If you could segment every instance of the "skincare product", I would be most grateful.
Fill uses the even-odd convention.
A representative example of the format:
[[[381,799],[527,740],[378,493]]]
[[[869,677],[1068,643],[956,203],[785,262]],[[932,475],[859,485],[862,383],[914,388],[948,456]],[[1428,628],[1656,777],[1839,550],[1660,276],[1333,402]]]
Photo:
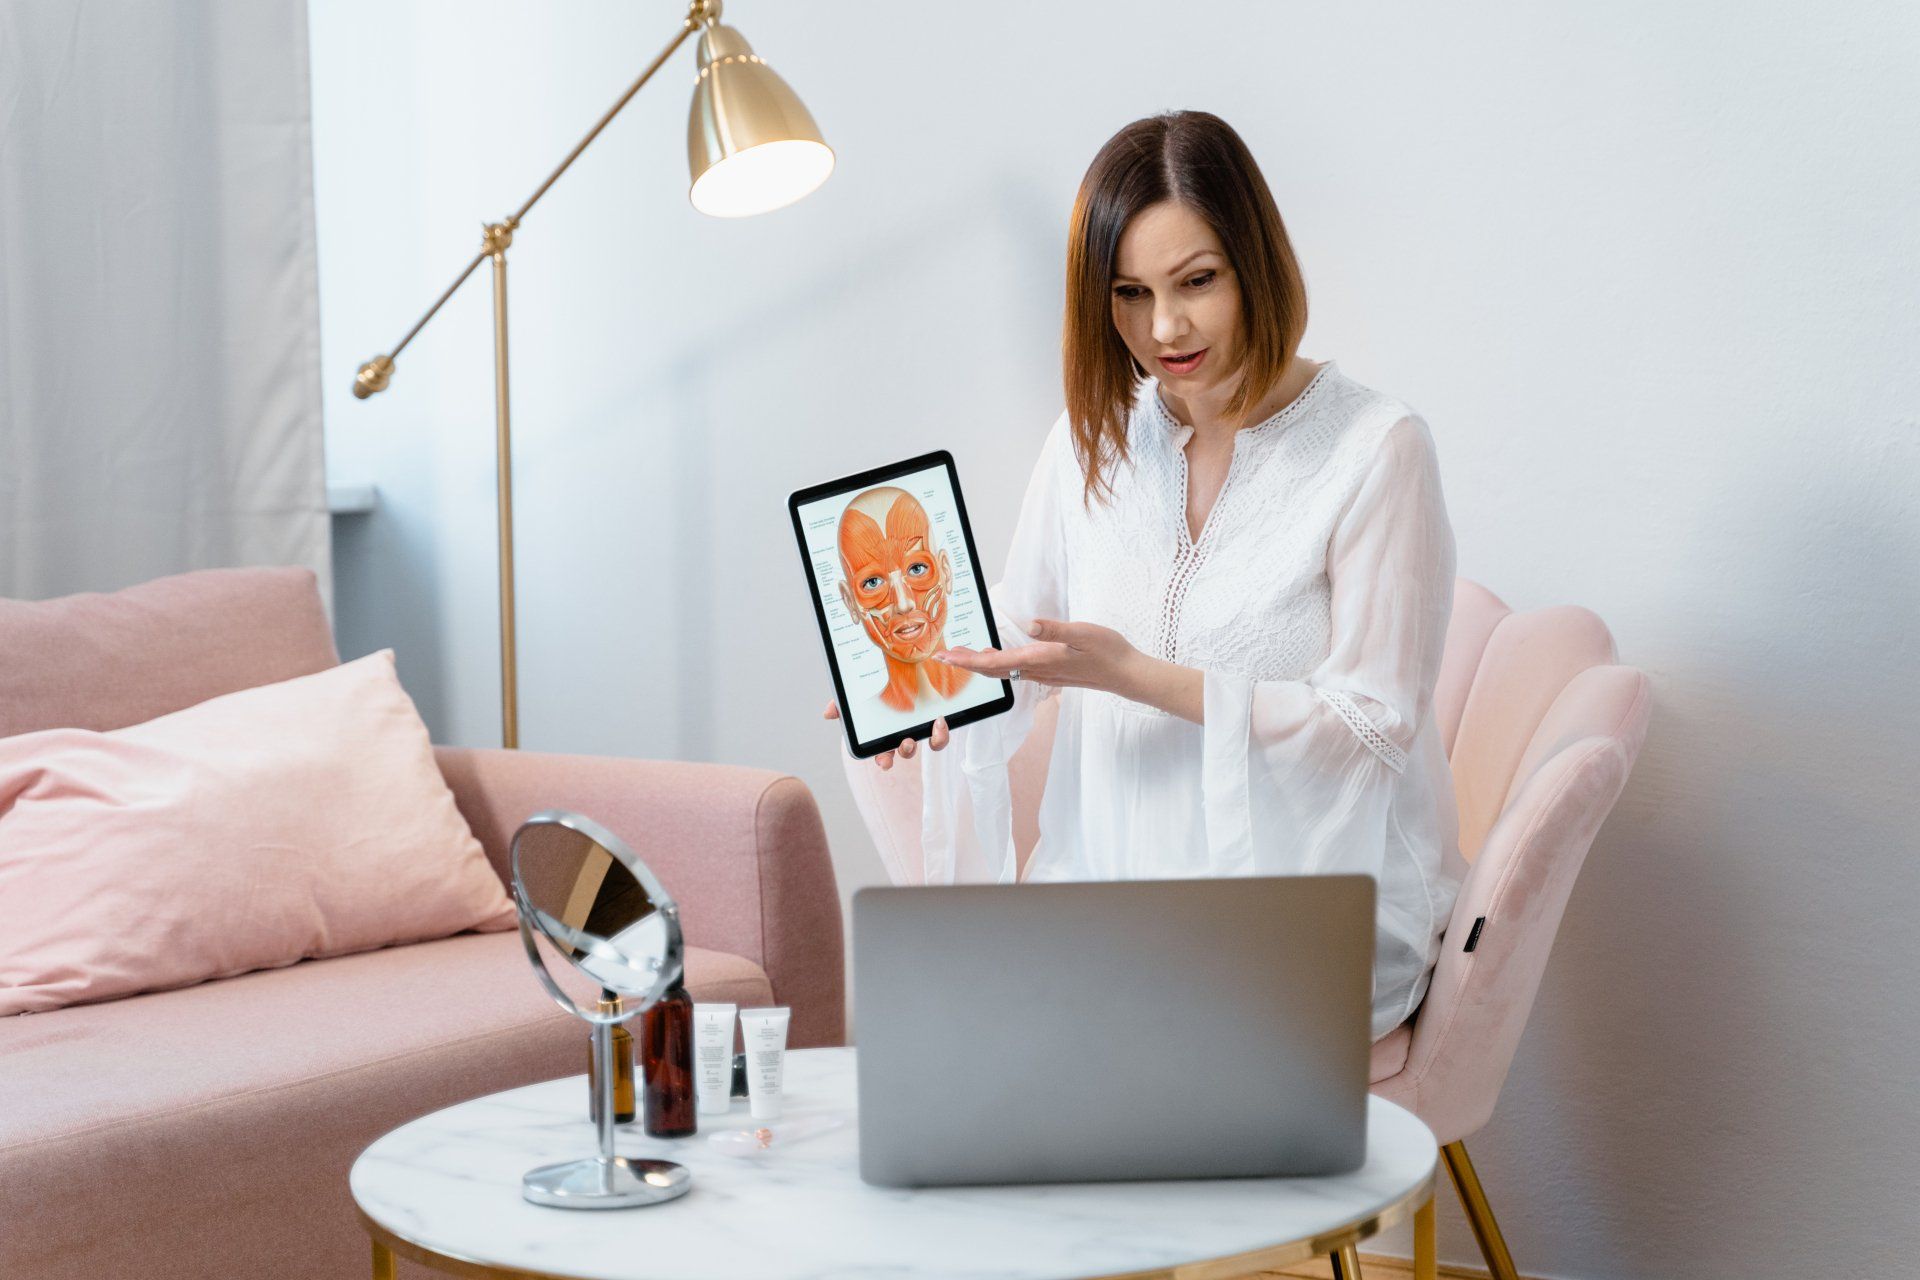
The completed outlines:
[[[616,1123],[629,1123],[636,1118],[636,1101],[634,1079],[634,1060],[632,1036],[623,1023],[611,1027],[612,1059]],[[592,1051],[592,1041],[589,1037],[589,1054],[590,1119],[597,1123],[599,1119],[602,1091],[596,1058]],[[603,990],[597,1009],[602,1014],[618,1013],[621,1008],[617,993]]]
[[[698,1110],[700,1114],[725,1114],[730,1108],[730,1089],[736,1007],[733,1003],[713,1004],[699,1003],[694,1006],[693,1015],[695,1039],[695,1067]]]
[[[778,1007],[740,1010],[742,1037],[748,1059],[751,1117],[763,1120],[778,1119],[781,1113],[784,1061],[790,1009]]]
[[[692,998],[682,983],[676,982],[672,989],[643,1015],[641,1038],[645,1133],[657,1137],[687,1137],[696,1132]]]

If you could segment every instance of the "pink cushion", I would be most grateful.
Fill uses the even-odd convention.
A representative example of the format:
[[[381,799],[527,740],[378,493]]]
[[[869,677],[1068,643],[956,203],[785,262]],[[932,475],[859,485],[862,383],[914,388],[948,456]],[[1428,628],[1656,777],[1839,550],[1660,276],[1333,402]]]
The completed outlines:
[[[1460,850],[1466,861],[1473,862],[1513,794],[1523,751],[1550,707],[1574,675],[1590,667],[1615,663],[1616,651],[1610,634],[1599,616],[1580,606],[1564,605],[1501,617],[1488,638],[1461,713],[1450,757],[1458,808]]]
[[[1452,609],[1432,706],[1441,729],[1444,747],[1450,759],[1454,752],[1462,714],[1489,639],[1496,627],[1512,611],[1485,586],[1465,577],[1456,577]]]
[[[0,1016],[99,1000],[467,930],[511,927],[512,906],[437,769],[426,729],[396,677],[388,651],[312,675],[233,693],[134,727],[107,732],[59,728],[0,740]]]
[[[338,659],[312,571],[296,568],[214,569],[168,577],[109,594],[83,594],[36,602],[0,599],[0,737],[59,727],[111,730],[135,724],[229,693],[334,667]]]

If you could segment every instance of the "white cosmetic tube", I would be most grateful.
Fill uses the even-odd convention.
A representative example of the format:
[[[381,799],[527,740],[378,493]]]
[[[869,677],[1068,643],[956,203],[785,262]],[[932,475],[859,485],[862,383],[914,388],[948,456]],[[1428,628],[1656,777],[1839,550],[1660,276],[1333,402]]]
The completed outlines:
[[[781,1116],[784,1062],[790,1013],[789,1007],[743,1009],[739,1012],[747,1061],[751,1117],[762,1120],[777,1119]]]
[[[706,1004],[697,1002],[694,1009],[695,1062],[697,1113],[711,1115],[730,1111],[733,1062],[734,1025],[737,1005],[730,1003]]]

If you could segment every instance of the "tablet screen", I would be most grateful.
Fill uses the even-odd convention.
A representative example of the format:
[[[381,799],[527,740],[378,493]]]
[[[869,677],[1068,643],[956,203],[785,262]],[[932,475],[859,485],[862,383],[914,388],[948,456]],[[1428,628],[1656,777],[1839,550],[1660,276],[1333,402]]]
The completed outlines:
[[[999,646],[950,457],[941,452],[800,492],[790,504],[855,754],[872,754],[908,737],[925,737],[935,717],[946,717],[951,727],[1010,707],[1011,687],[1002,681],[929,660],[931,654],[957,645],[980,649]]]

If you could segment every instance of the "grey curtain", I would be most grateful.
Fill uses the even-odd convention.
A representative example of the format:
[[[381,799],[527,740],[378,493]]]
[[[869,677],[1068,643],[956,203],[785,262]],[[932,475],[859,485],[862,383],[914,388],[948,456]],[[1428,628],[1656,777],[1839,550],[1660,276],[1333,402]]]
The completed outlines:
[[[0,0],[0,594],[25,598],[113,588],[191,568],[252,564],[303,564],[328,577],[305,0],[139,3],[129,0]]]

